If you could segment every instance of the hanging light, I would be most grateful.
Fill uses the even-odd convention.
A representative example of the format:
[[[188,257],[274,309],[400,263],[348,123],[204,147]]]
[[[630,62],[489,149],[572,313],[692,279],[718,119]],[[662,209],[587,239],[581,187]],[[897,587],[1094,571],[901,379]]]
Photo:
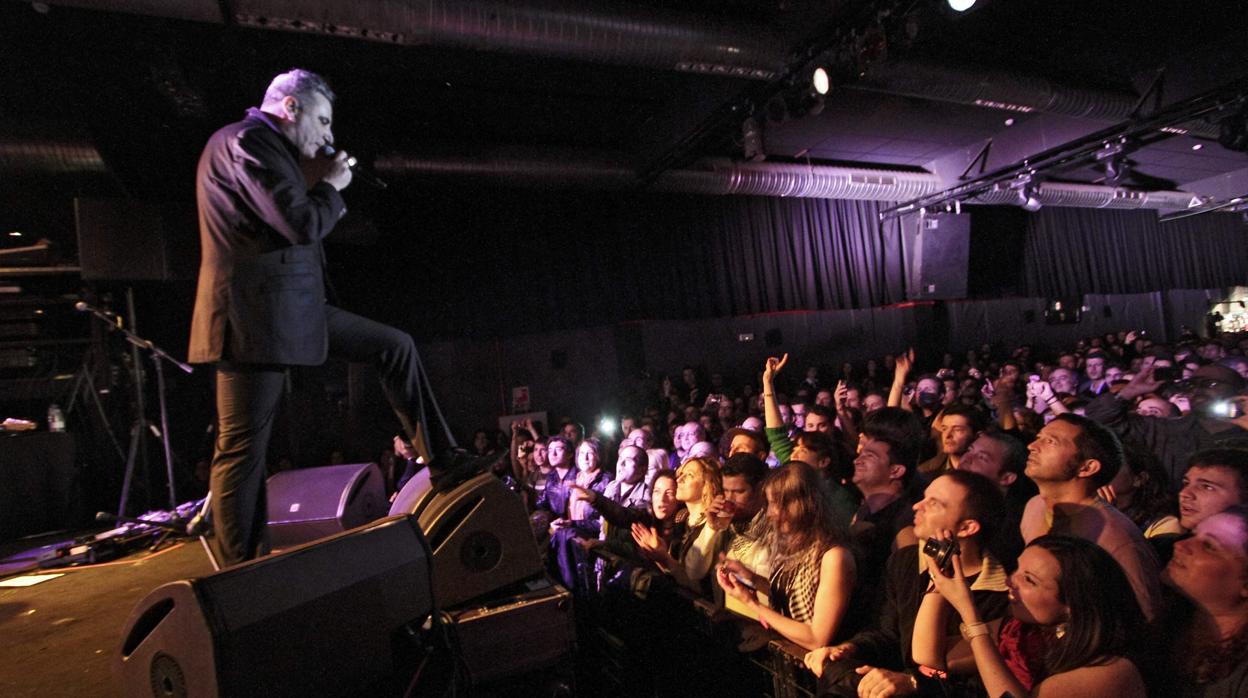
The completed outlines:
[[[1017,198],[1017,205],[1029,212],[1035,212],[1041,209],[1043,205],[1038,196],[1039,190],[1039,185],[1029,173],[1021,176],[1010,184],[1010,189],[1013,189]]]
[[[947,0],[949,7],[955,11],[960,12],[964,12],[970,9],[976,2],[976,0]]]

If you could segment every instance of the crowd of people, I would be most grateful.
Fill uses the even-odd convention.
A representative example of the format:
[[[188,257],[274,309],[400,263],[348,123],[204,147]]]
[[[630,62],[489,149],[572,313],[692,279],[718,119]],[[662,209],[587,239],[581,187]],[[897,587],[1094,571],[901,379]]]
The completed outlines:
[[[843,367],[833,381],[816,368],[794,372],[788,355],[766,359],[757,382],[733,390],[716,374],[704,379],[692,367],[665,381],[653,402],[622,418],[619,441],[565,418],[551,437],[531,422],[517,422],[500,473],[525,498],[552,572],[588,607],[626,597],[639,608],[671,609],[665,598],[695,598],[733,619],[728,625],[741,652],[755,651],[774,636],[800,647],[822,695],[1103,695],[1248,696],[1248,337],[1183,338],[1171,345],[1155,343],[1139,332],[1095,336],[1052,356],[1025,345],[1004,354],[986,345],[961,357],[903,354]],[[934,372],[918,372],[930,357]]]

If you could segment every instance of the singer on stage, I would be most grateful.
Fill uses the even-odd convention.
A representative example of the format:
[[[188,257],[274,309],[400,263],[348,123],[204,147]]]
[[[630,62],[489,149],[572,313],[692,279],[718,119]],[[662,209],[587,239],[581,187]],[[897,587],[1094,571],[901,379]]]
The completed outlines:
[[[320,76],[297,68],[274,77],[259,109],[250,108],[243,120],[220,129],[209,140],[199,161],[196,184],[201,246],[201,260],[188,357],[191,363],[215,363],[218,428],[210,480],[217,555],[224,566],[267,554],[265,478],[266,451],[289,366],[320,365],[330,356],[374,364],[382,377],[383,389],[417,451],[428,460],[418,379],[419,359],[410,335],[326,304],[322,241],[347,211],[341,192],[353,181],[347,153],[339,150],[332,158],[317,155],[333,142],[333,93]]]

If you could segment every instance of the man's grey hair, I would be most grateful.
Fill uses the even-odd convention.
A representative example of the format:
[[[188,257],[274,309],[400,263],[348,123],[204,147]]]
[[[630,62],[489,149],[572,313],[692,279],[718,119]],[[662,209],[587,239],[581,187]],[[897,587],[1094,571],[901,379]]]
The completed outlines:
[[[322,94],[332,105],[336,96],[322,77],[316,74],[306,70],[295,68],[274,77],[267,89],[264,97],[263,106],[271,105],[279,102],[287,96],[301,97],[316,93]]]

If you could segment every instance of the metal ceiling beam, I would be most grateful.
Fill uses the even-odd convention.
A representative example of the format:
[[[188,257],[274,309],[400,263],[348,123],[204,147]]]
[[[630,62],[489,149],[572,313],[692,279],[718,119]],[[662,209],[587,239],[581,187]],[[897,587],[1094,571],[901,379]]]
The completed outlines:
[[[956,201],[965,202],[996,191],[1023,176],[1042,176],[1046,172],[1060,171],[1097,160],[1097,153],[1109,145],[1134,140],[1156,137],[1167,129],[1189,121],[1222,111],[1226,106],[1244,99],[1248,92],[1248,79],[1240,79],[1228,85],[1172,105],[1144,119],[1130,120],[1036,154],[982,176],[935,193],[905,201],[880,213],[882,217],[891,218],[924,208],[932,208]]]

